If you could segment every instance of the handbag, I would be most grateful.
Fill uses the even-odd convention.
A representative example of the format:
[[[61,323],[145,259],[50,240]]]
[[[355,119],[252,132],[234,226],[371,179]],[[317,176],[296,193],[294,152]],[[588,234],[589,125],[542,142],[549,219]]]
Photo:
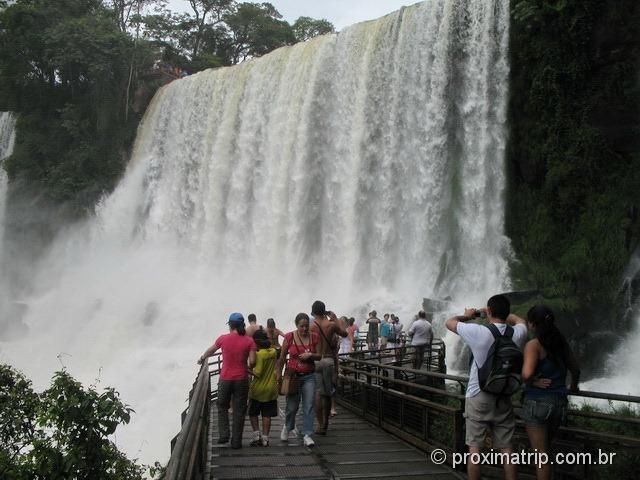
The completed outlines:
[[[279,387],[279,394],[287,396],[290,395],[296,395],[299,391],[299,383],[298,378],[294,369],[287,367],[283,375],[282,380]]]
[[[299,383],[298,378],[296,372],[293,368],[286,367],[283,375],[282,380],[279,386],[279,394],[287,396],[288,395],[293,395],[299,393]],[[295,332],[292,338],[295,346],[297,347],[295,340]]]

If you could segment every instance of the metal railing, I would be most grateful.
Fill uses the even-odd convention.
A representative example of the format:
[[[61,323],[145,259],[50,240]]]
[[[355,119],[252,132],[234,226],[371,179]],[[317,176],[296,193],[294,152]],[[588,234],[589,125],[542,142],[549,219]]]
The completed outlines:
[[[464,413],[467,376],[450,375],[438,370],[440,350],[434,347],[420,369],[413,369],[414,352],[410,346],[399,352],[395,349],[385,349],[368,352],[357,351],[340,357],[340,373],[337,387],[338,403],[383,429],[427,452],[439,448],[447,451],[447,462],[452,465],[453,454],[466,452],[464,437]],[[615,453],[623,468],[640,469],[640,418],[598,411],[588,411],[572,408],[568,411],[568,424],[558,430],[553,451],[567,454],[590,453],[592,461],[555,467],[556,478],[581,479],[600,478],[599,468],[610,468],[597,465],[599,452]],[[222,357],[218,354],[210,358],[207,367],[202,367],[189,395],[189,405],[182,415],[182,429],[172,442],[172,452],[165,478],[171,480],[197,480],[206,478],[210,404],[217,399],[217,390],[212,390],[212,377],[219,376]],[[640,397],[588,391],[570,393],[572,405],[581,398],[613,402],[624,402],[636,409],[640,409]],[[515,452],[531,450],[522,419],[522,406],[517,395],[513,400],[516,417],[516,431],[512,439]],[[482,468],[486,475],[503,476],[500,468]],[[519,470],[524,473],[534,474],[534,466],[520,466]],[[615,470],[607,474],[612,478],[621,478],[625,475]]]
[[[404,341],[395,347],[382,348],[368,351],[366,339],[360,338],[354,342],[354,351],[347,355],[343,353],[342,357],[348,357],[360,359],[370,359],[397,366],[404,365],[411,365],[416,368],[416,354],[421,348],[423,351],[422,362],[418,362],[421,370],[433,371],[435,372],[446,373],[446,347],[444,343],[441,339],[434,339],[430,346],[418,347],[407,345]]]
[[[201,480],[206,478],[208,457],[208,437],[211,401],[216,400],[217,392],[211,392],[211,377],[219,375],[221,364],[221,357],[219,353],[208,359],[208,363],[202,365],[198,375],[189,394],[187,407],[181,414],[181,431],[171,440],[171,455],[164,478],[166,480]]]
[[[383,351],[377,358],[359,358],[359,352],[342,358],[337,388],[339,404],[424,451],[431,451],[437,448],[447,451],[447,463],[452,464],[452,453],[465,453],[464,424],[465,393],[468,377],[407,367],[408,358],[396,364],[380,361],[387,356]],[[553,446],[555,451],[567,454],[590,453],[592,461],[584,461],[579,464],[557,466],[555,470],[557,478],[599,478],[599,452],[616,453],[617,458],[637,466],[640,460],[640,418],[595,411],[584,411],[573,407],[569,409],[567,426],[560,428]],[[571,392],[571,405],[580,399],[593,399],[624,402],[640,410],[640,397],[587,391]],[[522,420],[522,406],[518,394],[513,401],[516,418],[516,431],[513,438],[514,451],[532,451]],[[502,469],[483,467],[486,474],[502,476]],[[525,473],[534,474],[533,466],[524,466],[519,469]],[[620,473],[614,470],[612,478]],[[491,448],[489,439],[486,447]]]

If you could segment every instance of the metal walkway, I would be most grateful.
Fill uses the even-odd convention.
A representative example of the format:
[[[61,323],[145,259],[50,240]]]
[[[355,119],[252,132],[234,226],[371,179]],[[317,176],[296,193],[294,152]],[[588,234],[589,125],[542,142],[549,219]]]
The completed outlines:
[[[316,447],[304,448],[300,438],[283,442],[279,439],[284,419],[279,417],[273,419],[269,447],[249,447],[252,436],[252,430],[247,417],[243,439],[243,448],[237,450],[217,446],[217,403],[211,401],[208,445],[209,457],[205,478],[214,479],[377,479],[423,478],[431,480],[459,479],[464,477],[448,467],[433,464],[425,453],[394,437],[343,408],[338,407],[338,415],[331,419],[328,436],[314,435]],[[284,411],[284,398],[280,397],[280,409]]]
[[[247,418],[242,449],[235,450],[217,446],[217,380],[221,367],[221,356],[216,354],[200,370],[188,397],[188,407],[181,415],[181,429],[171,442],[172,452],[165,478],[171,480],[250,479],[368,479],[425,478],[429,480],[465,478],[462,466],[457,472],[451,469],[453,454],[467,452],[464,443],[464,395],[467,377],[444,374],[444,345],[440,351],[434,349],[418,369],[411,368],[413,356],[410,347],[369,353],[355,352],[342,358],[337,387],[339,415],[333,419],[327,436],[314,436],[316,447],[307,450],[298,440],[281,443],[279,436],[283,422],[282,418],[273,419],[270,447],[250,447],[252,432]],[[555,445],[556,451],[571,455],[576,453],[597,454],[596,449],[615,453],[624,460],[621,465],[599,466],[597,462],[556,466],[556,478],[576,480],[588,478],[626,478],[619,468],[627,468],[640,450],[640,438],[637,433],[640,419],[611,412],[592,411],[573,406],[568,413],[568,425],[560,428]],[[573,402],[588,399],[607,400],[640,406],[640,397],[599,392],[580,391],[570,393]],[[521,405],[515,401],[516,429],[513,440],[515,452],[527,452],[530,447],[521,417]],[[441,448],[447,455],[448,466],[437,466],[430,461],[429,452]],[[518,472],[520,478],[535,478],[535,465],[521,465]],[[482,473],[488,477],[504,478],[500,466],[485,466]],[[485,443],[489,449],[491,437]],[[285,408],[281,397],[280,408]]]

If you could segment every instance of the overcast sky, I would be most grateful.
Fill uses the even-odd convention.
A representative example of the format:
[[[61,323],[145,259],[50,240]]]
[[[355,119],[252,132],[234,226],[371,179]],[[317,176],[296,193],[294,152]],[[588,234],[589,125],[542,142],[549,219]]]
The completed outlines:
[[[299,16],[307,16],[315,18],[324,18],[332,22],[338,30],[355,23],[380,17],[399,9],[403,6],[415,4],[419,0],[272,0],[270,1],[288,22],[293,23]],[[190,10],[187,0],[169,0],[170,8],[175,11],[183,11]],[[251,0],[258,4],[263,0]]]

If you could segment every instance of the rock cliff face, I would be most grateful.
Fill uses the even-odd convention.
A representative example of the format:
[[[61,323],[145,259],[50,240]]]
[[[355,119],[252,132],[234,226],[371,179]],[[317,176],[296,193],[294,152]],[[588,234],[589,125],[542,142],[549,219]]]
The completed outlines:
[[[635,1],[596,1],[592,0],[560,2],[555,6],[537,7],[538,2],[521,0],[513,2],[511,49],[510,143],[508,152],[509,186],[507,205],[507,229],[519,262],[512,268],[516,288],[539,290],[548,302],[560,310],[563,326],[581,348],[591,344],[601,351],[616,342],[610,332],[630,329],[631,320],[623,315],[627,303],[621,296],[625,270],[640,241],[640,175],[638,165],[640,158],[640,4]]]

